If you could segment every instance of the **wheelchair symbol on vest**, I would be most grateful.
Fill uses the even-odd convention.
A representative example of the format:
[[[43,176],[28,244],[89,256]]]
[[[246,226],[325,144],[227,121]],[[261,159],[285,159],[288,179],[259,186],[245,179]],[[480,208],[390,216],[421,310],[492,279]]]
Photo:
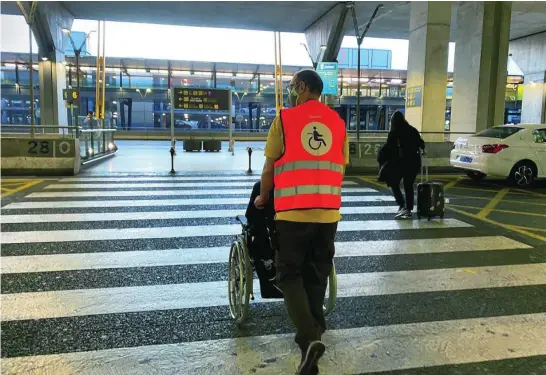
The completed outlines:
[[[314,150],[316,150],[320,149],[320,147],[324,145],[326,147],[327,145],[324,139],[323,140],[323,135],[319,134],[317,130],[316,126],[313,127],[313,133],[309,133],[307,134],[312,136],[310,137],[309,138],[308,143],[310,148]]]
[[[332,133],[328,126],[320,122],[310,122],[302,129],[301,136],[301,145],[308,153],[314,156],[322,156],[329,152],[332,146]]]

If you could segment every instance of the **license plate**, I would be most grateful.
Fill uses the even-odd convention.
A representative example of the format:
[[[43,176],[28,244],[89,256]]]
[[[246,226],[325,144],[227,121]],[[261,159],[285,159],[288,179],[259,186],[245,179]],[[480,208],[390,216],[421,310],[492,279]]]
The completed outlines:
[[[472,162],[472,158],[463,156],[460,156],[459,159],[460,162],[469,163],[471,163]]]

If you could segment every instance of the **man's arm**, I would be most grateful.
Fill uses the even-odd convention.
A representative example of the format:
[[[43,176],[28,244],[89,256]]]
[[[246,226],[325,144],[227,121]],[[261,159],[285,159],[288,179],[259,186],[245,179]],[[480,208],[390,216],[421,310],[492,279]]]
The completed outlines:
[[[261,179],[261,184],[260,195],[256,200],[254,205],[258,208],[262,208],[268,202],[271,189],[272,191],[274,180],[274,164],[277,159],[281,157],[284,148],[283,144],[282,125],[278,115],[274,120],[268,134],[265,150],[266,161],[265,161]]]
[[[350,154],[349,141],[349,137],[347,133],[346,132],[343,149],[344,161],[343,173],[345,174],[346,168],[347,165],[350,164]]]
[[[266,159],[262,173],[261,179],[261,183],[260,196],[267,200],[269,196],[270,192],[273,187],[274,171],[274,166],[275,160],[270,158],[266,158]]]

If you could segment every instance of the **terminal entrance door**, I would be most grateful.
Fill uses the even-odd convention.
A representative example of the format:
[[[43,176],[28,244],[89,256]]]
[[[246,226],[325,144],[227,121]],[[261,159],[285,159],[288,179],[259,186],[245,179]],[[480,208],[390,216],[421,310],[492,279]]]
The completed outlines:
[[[119,112],[120,126],[122,130],[131,130],[132,114],[132,98],[119,98]]]
[[[262,115],[262,110],[261,105],[263,105],[259,102],[249,102],[248,119],[249,128],[251,131],[254,130],[260,130],[260,117],[264,117]]]

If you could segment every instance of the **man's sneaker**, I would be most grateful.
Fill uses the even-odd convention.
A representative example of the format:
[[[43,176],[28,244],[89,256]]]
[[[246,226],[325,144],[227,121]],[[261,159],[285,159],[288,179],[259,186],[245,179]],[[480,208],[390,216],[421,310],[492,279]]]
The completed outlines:
[[[403,208],[395,215],[395,219],[399,219],[403,218],[403,216],[407,215],[409,213],[411,216],[411,212],[405,208]]]
[[[325,345],[320,340],[311,342],[299,367],[296,375],[313,375],[318,373],[318,361],[323,355],[325,351]]]
[[[405,210],[405,212],[398,218],[403,219],[412,219],[412,215],[411,211],[407,210]]]
[[[394,214],[394,218],[397,219],[401,216],[406,212],[406,209],[404,207],[400,207],[400,208],[396,214],[395,216]]]

